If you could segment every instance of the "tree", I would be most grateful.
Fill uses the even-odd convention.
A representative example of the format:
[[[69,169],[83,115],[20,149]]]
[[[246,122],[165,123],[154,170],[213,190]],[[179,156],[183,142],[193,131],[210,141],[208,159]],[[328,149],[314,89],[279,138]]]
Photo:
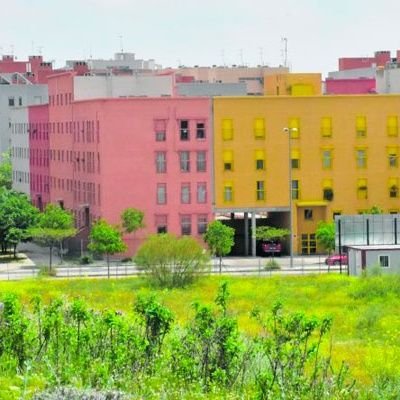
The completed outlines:
[[[335,224],[334,222],[330,222],[320,221],[317,226],[316,235],[317,242],[321,245],[327,250],[329,254],[335,249]]]
[[[10,190],[12,187],[12,167],[10,153],[6,152],[1,155],[2,157],[2,161],[0,164],[0,188],[4,188]]]
[[[290,230],[283,228],[278,228],[270,226],[260,226],[256,228],[256,239],[261,240],[281,240],[286,236],[290,235]]]
[[[365,214],[383,214],[383,212],[384,212],[382,208],[376,205],[373,205],[370,209],[366,210]]]
[[[209,261],[209,256],[195,239],[189,236],[185,236],[178,238],[170,234],[160,234],[156,235],[152,235],[141,245],[136,254],[135,263],[147,273],[151,281],[158,286],[165,287],[182,287],[193,282],[198,275],[205,270]]]
[[[40,244],[49,247],[49,269],[52,270],[52,252],[54,247],[58,245],[62,251],[62,241],[67,238],[75,235],[77,231],[74,227],[74,222],[72,214],[68,211],[63,209],[59,206],[54,204],[48,204],[43,213],[39,215],[39,221],[37,227],[30,230],[31,236]]]
[[[14,257],[16,256],[16,248],[19,242],[29,237],[28,230],[37,222],[38,211],[30,202],[28,198],[25,194],[2,188],[0,188],[0,238],[1,250],[4,254],[11,245],[13,247]]]
[[[133,233],[137,231],[139,229],[144,227],[145,226],[143,221],[144,219],[144,213],[140,210],[133,208],[128,208],[122,211],[121,217],[122,221],[122,225],[124,229],[127,233]]]
[[[208,224],[206,232],[204,236],[204,240],[208,245],[212,254],[219,257],[219,271],[221,274],[222,264],[222,257],[228,254],[231,250],[234,244],[234,229],[225,225],[221,221],[216,220]]]
[[[125,251],[127,247],[126,246],[122,239],[122,234],[118,227],[113,226],[108,223],[104,219],[100,219],[92,226],[89,238],[90,242],[88,246],[89,250],[90,250],[101,255],[106,255],[107,264],[108,278],[110,278],[110,255],[111,255]]]

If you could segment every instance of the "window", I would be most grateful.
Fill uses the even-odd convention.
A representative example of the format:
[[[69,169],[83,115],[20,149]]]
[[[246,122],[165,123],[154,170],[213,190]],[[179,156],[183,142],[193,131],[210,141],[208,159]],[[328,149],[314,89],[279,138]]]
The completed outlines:
[[[390,136],[397,137],[398,135],[398,117],[396,116],[388,116],[387,119],[387,135]]]
[[[181,227],[181,234],[184,235],[190,235],[191,233],[191,216],[189,215],[181,215],[180,219]]]
[[[204,234],[206,232],[207,226],[207,215],[204,215],[202,214],[197,216],[197,233],[200,235]]]
[[[222,136],[223,140],[232,140],[233,138],[233,121],[234,120],[225,118],[226,119],[222,119]]]
[[[367,128],[366,117],[364,116],[357,116],[356,119],[356,136],[359,137],[366,137],[367,133]]]
[[[190,183],[182,183],[181,186],[181,203],[184,204],[190,204],[191,200],[190,189]]]
[[[313,218],[313,210],[311,209],[305,209],[304,212],[304,219],[307,220],[312,220]]]
[[[300,153],[299,149],[292,149],[291,152],[291,165],[292,169],[299,169],[300,167]]]
[[[14,97],[9,97],[8,100],[8,105],[11,107],[15,106],[15,101]]]
[[[360,199],[366,199],[368,198],[368,194],[367,179],[362,178],[357,180],[357,198]]]
[[[154,120],[154,124],[155,138],[156,141],[165,141],[166,139],[166,120]]]
[[[292,194],[292,199],[299,199],[300,197],[299,181],[297,180],[292,180],[291,188]]]
[[[265,168],[265,154],[264,150],[256,150],[255,153],[255,164],[256,170],[264,170]]]
[[[19,97],[18,101],[18,105],[21,106],[22,106],[22,97]]]
[[[232,202],[233,200],[233,186],[232,182],[225,182],[224,185],[224,190],[223,194],[224,202]]]
[[[390,267],[389,256],[387,255],[379,255],[379,262],[380,266],[384,268],[388,268]]]
[[[332,167],[332,150],[330,149],[323,149],[322,152],[322,168],[325,169],[331,169]]]
[[[158,184],[157,185],[157,204],[165,204],[167,203],[167,199],[166,184],[162,183]]]
[[[389,177],[388,185],[389,193],[389,197],[392,198],[398,198],[399,196],[399,179],[394,177],[390,178]]]
[[[200,182],[198,183],[197,184],[197,203],[206,203],[207,199],[207,186],[205,182]]]
[[[224,150],[223,153],[223,162],[224,170],[227,171],[232,171],[233,169],[233,151],[231,150]]]
[[[163,233],[167,233],[167,215],[155,215],[155,223],[156,229],[158,234]]]
[[[197,165],[197,172],[205,172],[206,170],[206,152],[204,151],[198,151],[197,154],[196,167]]]
[[[253,132],[254,130],[254,137],[257,139],[264,139],[265,137],[265,122],[264,118],[255,118],[254,121]]]
[[[332,201],[334,197],[333,188],[333,184],[331,179],[324,179],[323,182],[323,199],[327,201]]]
[[[332,135],[332,118],[330,117],[323,117],[321,120],[321,133],[322,137],[331,137]]]
[[[179,153],[180,159],[180,171],[183,172],[190,172],[190,155],[189,151],[182,151]]]
[[[290,136],[292,139],[299,138],[300,136],[300,119],[298,118],[290,118],[289,120],[289,124]]]
[[[367,166],[367,158],[366,149],[357,149],[356,152],[356,164],[357,168],[362,169],[366,168]]]
[[[196,139],[204,139],[206,138],[205,129],[205,123],[203,122],[197,122],[196,125]]]
[[[180,140],[182,141],[186,141],[190,139],[189,134],[189,121],[187,120],[181,120],[180,123]]]
[[[159,173],[166,173],[166,152],[156,152],[156,172]]]
[[[257,201],[260,201],[265,200],[265,188],[264,181],[257,181],[256,184],[256,197]]]
[[[396,146],[392,146],[387,148],[388,166],[391,168],[397,168],[398,166],[398,147]]]

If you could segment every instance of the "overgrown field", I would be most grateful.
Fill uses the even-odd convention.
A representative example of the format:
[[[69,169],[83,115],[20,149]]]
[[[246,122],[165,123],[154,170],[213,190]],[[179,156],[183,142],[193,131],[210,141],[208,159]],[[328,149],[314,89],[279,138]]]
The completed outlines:
[[[82,358],[86,344],[91,341],[82,334],[91,320],[85,313],[95,311],[94,315],[101,314],[105,329],[111,328],[111,346],[113,324],[122,324],[127,340],[138,340],[136,336],[129,339],[130,332],[141,327],[146,330],[145,320],[148,316],[149,308],[145,309],[144,302],[149,301],[151,292],[155,294],[157,302],[149,306],[158,309],[154,304],[161,304],[173,314],[163,314],[168,327],[156,337],[146,336],[147,344],[135,342],[135,346],[143,351],[143,355],[135,354],[135,366],[138,372],[139,387],[132,391],[140,398],[152,399],[161,398],[160,391],[165,391],[164,398],[254,398],[256,392],[245,387],[241,392],[235,392],[232,385],[221,391],[221,385],[212,382],[228,382],[229,376],[215,377],[205,378],[202,374],[185,383],[184,376],[187,360],[177,359],[172,353],[180,350],[176,342],[180,334],[185,338],[195,334],[194,323],[199,331],[206,308],[197,307],[197,315],[193,303],[208,305],[213,309],[219,310],[215,300],[221,283],[226,280],[230,294],[226,308],[230,319],[224,329],[229,330],[230,340],[237,339],[235,328],[229,321],[238,320],[237,333],[248,343],[256,337],[262,338],[263,330],[259,320],[254,317],[254,309],[260,310],[261,314],[270,315],[273,307],[279,300],[283,305],[284,313],[303,313],[307,317],[332,317],[332,327],[321,347],[323,354],[327,356],[331,347],[332,364],[338,371],[343,360],[348,364],[350,377],[356,379],[357,398],[374,399],[397,398],[400,385],[400,277],[384,277],[352,278],[332,274],[326,275],[291,277],[284,276],[269,278],[250,277],[230,278],[208,277],[185,289],[161,290],[149,288],[143,280],[134,278],[113,280],[97,279],[62,280],[42,279],[17,282],[0,282],[0,299],[10,301],[10,294],[15,294],[22,304],[24,313],[32,316],[35,326],[31,337],[38,342],[38,355],[33,361],[15,360],[0,355],[0,399],[30,398],[35,388],[45,389],[48,384],[87,386],[89,381],[91,385],[103,388],[119,388],[129,392],[129,385],[122,387],[118,383],[123,376],[110,377],[108,369],[101,372],[94,382],[87,370],[101,366],[85,365],[85,359],[73,360],[75,368],[81,367],[83,371],[66,371],[57,376],[57,371],[47,372],[46,366],[69,361],[61,348],[55,350],[55,342],[46,341],[58,327],[59,310],[66,304],[74,331],[79,333],[70,339],[78,352],[81,347]],[[174,362],[182,370],[173,378],[165,373],[154,373],[157,368],[166,371],[158,349],[164,346],[168,363]],[[52,352],[52,356],[39,369],[33,365],[47,350]],[[136,314],[132,319],[138,326],[119,321],[120,316],[133,314],[135,306]],[[111,352],[109,363],[117,363],[121,358]],[[16,322],[16,336],[27,327]],[[181,334],[182,330],[190,322],[193,327]],[[93,328],[94,334],[100,335],[101,328]],[[48,333],[43,325],[46,314]],[[68,337],[61,337],[62,343],[68,343]],[[0,352],[5,348],[0,337]],[[40,329],[41,338],[34,337]],[[226,317],[220,309],[220,318]],[[52,301],[53,312],[48,308]],[[57,305],[54,299],[62,299]],[[11,343],[11,351],[17,344]]]

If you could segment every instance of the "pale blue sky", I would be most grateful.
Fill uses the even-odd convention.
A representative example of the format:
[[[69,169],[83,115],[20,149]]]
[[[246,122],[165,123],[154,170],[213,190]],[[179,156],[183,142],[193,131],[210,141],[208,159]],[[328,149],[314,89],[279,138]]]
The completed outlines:
[[[400,46],[399,24],[400,16],[400,0],[394,0],[227,0],[87,0],[13,0],[3,9],[0,27],[0,53],[10,53],[12,48],[18,59],[26,59],[33,49],[36,54],[39,48],[47,60],[55,59],[57,66],[62,66],[67,58],[111,58],[114,52],[119,51],[121,35],[124,50],[136,53],[137,58],[153,58],[164,66],[176,66],[180,63],[185,65],[240,64],[242,60],[249,65],[261,64],[261,60],[273,67],[283,62],[281,37],[288,37],[288,58],[293,71],[326,72],[337,69],[337,58],[344,56],[370,56],[376,50],[390,50],[394,53]]]

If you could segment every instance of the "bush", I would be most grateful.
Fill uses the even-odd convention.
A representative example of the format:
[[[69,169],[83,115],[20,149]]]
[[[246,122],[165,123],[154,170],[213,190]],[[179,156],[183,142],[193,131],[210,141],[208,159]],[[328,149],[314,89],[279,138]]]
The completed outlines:
[[[50,268],[49,266],[41,266],[39,267],[38,276],[43,277],[53,277],[57,276],[57,270],[53,267],[54,268]]]
[[[58,388],[51,390],[47,390],[43,392],[34,395],[33,400],[120,400],[129,399],[125,395],[120,392],[110,391],[81,390],[74,388]]]
[[[281,268],[278,262],[274,259],[270,259],[266,264],[264,268],[266,271],[279,270]]]
[[[89,255],[86,255],[79,258],[81,259],[79,261],[81,265],[87,265],[92,263],[93,262],[93,258]]]
[[[199,274],[205,271],[208,265],[210,259],[208,255],[196,240],[189,236],[185,236],[178,238],[170,234],[151,235],[144,244],[139,249],[135,258],[135,262],[140,268],[146,272],[151,282],[157,286],[164,287],[183,287],[193,282]]]

